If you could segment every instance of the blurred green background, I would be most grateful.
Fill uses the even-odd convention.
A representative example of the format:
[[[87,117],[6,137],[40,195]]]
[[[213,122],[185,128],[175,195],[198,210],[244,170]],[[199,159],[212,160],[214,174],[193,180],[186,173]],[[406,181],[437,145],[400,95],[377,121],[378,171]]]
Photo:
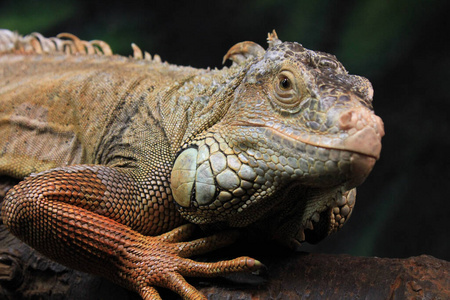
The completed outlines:
[[[107,41],[116,53],[130,55],[132,41],[152,54],[157,53],[165,60],[171,63],[199,67],[220,67],[223,56],[230,47],[240,41],[251,40],[264,45],[268,32],[275,28],[280,39],[300,42],[307,48],[335,54],[351,73],[369,77],[375,88],[375,110],[385,123],[386,136],[383,140],[382,156],[369,178],[359,189],[356,208],[351,219],[341,232],[314,246],[305,246],[305,250],[311,251],[385,257],[405,257],[427,254],[450,261],[450,99],[448,86],[450,79],[450,16],[450,1],[426,0],[362,0],[338,1],[334,0],[296,1],[253,0],[249,1],[111,1],[99,3],[92,1],[35,1],[0,1],[0,28],[6,28],[26,34],[36,31],[46,36],[54,36],[61,32],[70,32],[85,40],[100,39]]]

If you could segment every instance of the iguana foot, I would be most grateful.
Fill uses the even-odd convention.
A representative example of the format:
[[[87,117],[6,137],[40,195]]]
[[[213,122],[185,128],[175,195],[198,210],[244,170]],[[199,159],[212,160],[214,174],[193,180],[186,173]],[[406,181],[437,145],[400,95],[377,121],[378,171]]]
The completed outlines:
[[[139,292],[144,299],[161,299],[153,286],[168,288],[181,295],[185,299],[205,299],[207,298],[185,280],[184,276],[210,277],[239,272],[251,272],[260,269],[263,265],[257,260],[247,257],[241,257],[231,260],[212,263],[194,261],[186,257],[211,251],[229,244],[233,242],[238,235],[234,232],[225,232],[183,243],[192,233],[195,226],[191,224],[186,224],[160,236],[153,237],[143,236],[135,243],[124,248],[124,255],[121,255],[122,264],[120,275],[128,283],[130,287]]]

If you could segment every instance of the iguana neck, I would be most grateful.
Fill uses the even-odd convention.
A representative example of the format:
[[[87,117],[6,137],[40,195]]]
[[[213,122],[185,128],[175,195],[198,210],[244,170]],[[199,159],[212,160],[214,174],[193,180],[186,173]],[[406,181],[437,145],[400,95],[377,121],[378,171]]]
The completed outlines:
[[[161,115],[164,128],[168,137],[171,141],[172,149],[175,153],[184,145],[188,144],[192,139],[221,120],[231,104],[234,96],[234,92],[241,83],[248,68],[248,65],[234,66],[220,70],[201,70],[196,75],[188,77],[181,81],[174,84],[157,95]]]

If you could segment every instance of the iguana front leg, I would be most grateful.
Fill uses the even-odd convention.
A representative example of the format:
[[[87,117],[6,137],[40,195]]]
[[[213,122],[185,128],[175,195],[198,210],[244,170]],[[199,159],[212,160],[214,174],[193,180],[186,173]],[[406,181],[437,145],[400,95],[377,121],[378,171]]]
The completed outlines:
[[[121,285],[137,291],[145,299],[155,299],[160,298],[153,286],[159,286],[169,288],[187,299],[204,299],[203,295],[185,281],[183,276],[214,276],[227,273],[254,271],[262,265],[256,260],[246,257],[214,263],[201,263],[190,260],[185,257],[210,251],[230,243],[236,238],[234,233],[224,233],[188,242],[181,242],[190,236],[194,226],[189,224],[177,228],[162,235],[153,237],[143,235],[127,226],[127,215],[139,215],[135,206],[130,205],[132,196],[130,190],[139,191],[131,175],[118,169],[101,166],[77,166],[55,169],[31,176],[10,190],[4,200],[2,211],[3,221],[10,231],[21,239],[52,259],[73,268],[103,276]],[[109,181],[104,175],[109,173]]]

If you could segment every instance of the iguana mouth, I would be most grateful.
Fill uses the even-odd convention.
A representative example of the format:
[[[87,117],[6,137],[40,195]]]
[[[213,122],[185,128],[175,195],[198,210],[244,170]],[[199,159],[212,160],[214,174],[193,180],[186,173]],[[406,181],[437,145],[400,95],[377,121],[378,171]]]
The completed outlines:
[[[313,135],[290,128],[283,130],[280,126],[255,123],[250,121],[235,121],[230,125],[234,126],[253,127],[262,127],[270,130],[273,135],[272,140],[276,142],[284,139],[288,139],[293,143],[300,143],[324,149],[346,151],[377,160],[380,158],[381,146],[381,138],[384,134],[383,130],[378,131],[373,127],[367,126],[360,130],[349,134],[347,138],[343,139],[339,137],[334,138],[323,135]],[[377,126],[382,128],[382,124]],[[286,141],[282,144],[286,146]]]
[[[370,173],[380,156],[381,148],[381,139],[384,134],[384,127],[380,117],[370,113],[364,117],[372,121],[363,127],[358,123],[359,130],[354,127],[349,127],[347,122],[343,122],[339,124],[343,132],[341,135],[330,136],[316,134],[314,135],[294,129],[290,126],[285,126],[278,124],[273,124],[254,122],[251,120],[232,122],[231,126],[254,128],[256,127],[264,129],[264,134],[268,144],[272,143],[276,144],[285,151],[292,157],[298,157],[307,152],[311,151],[318,154],[323,149],[327,150],[326,159],[330,159],[337,162],[344,157],[349,162],[350,168],[343,179],[344,185],[346,189],[350,189],[362,184]],[[348,118],[348,113],[344,113],[344,117]],[[355,116],[355,111],[351,113]],[[343,133],[346,137],[342,137]]]

